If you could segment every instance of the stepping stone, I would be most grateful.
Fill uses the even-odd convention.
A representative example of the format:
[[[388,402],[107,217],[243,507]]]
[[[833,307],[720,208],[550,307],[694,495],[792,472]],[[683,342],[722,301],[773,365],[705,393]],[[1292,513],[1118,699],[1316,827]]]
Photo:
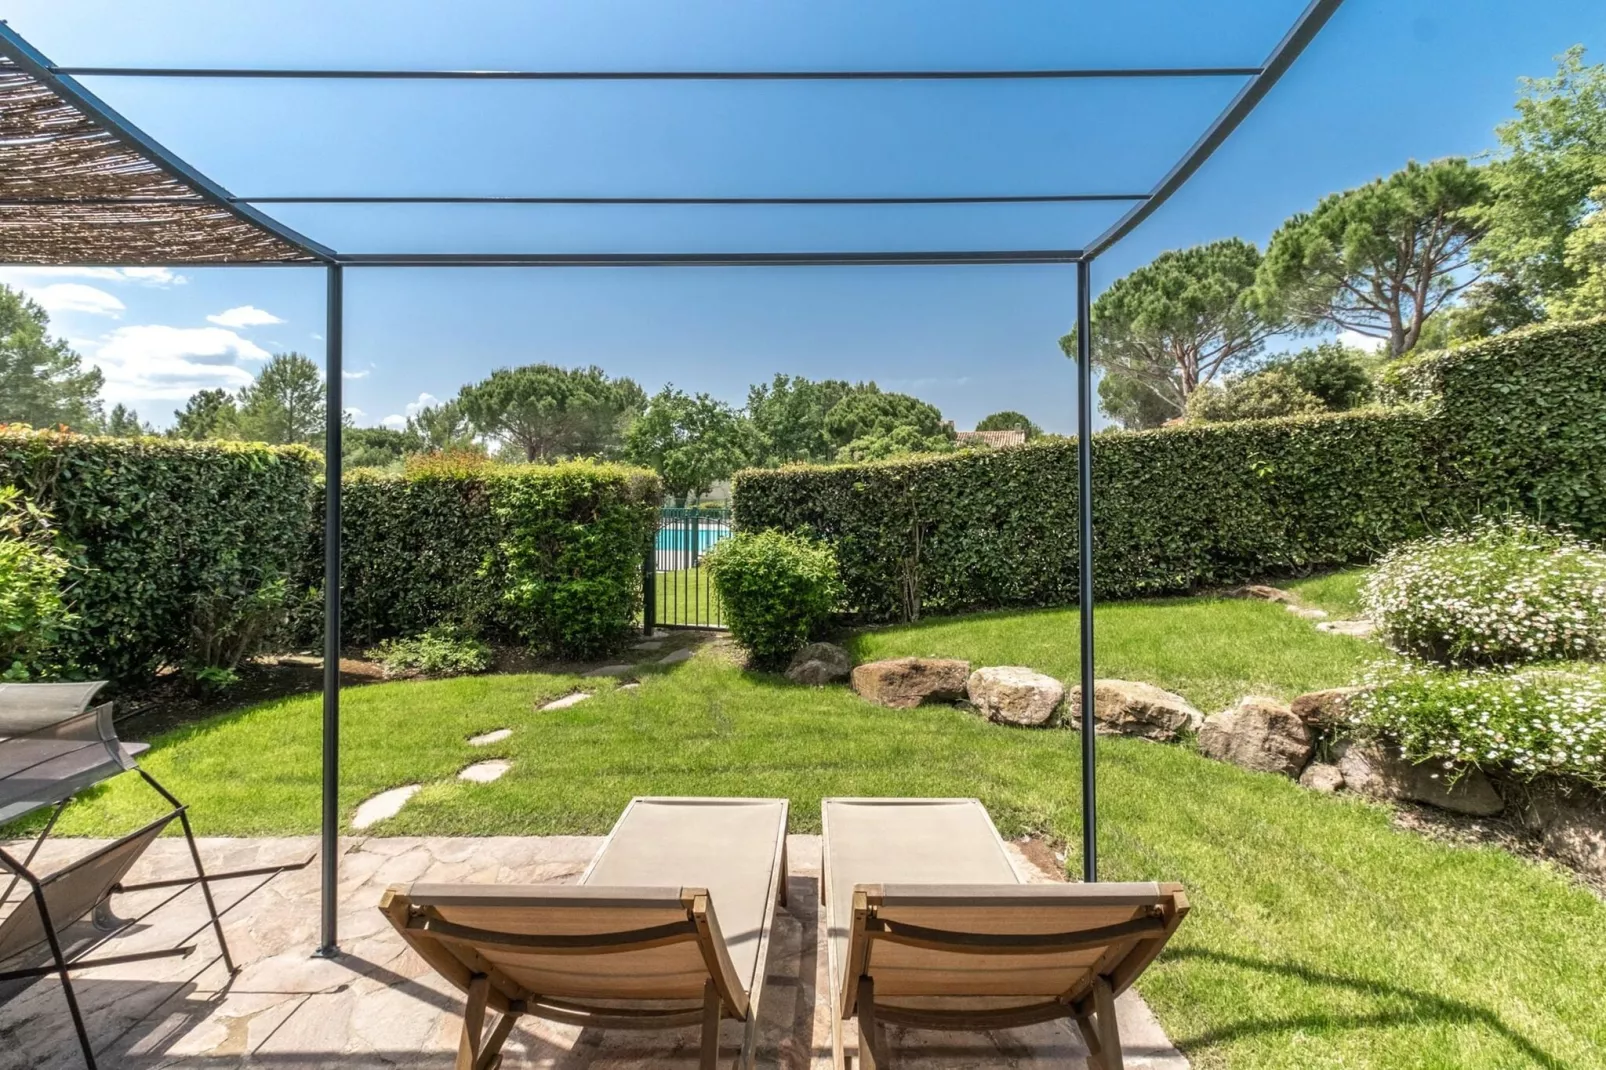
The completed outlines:
[[[631,682],[620,685],[618,690],[625,691],[634,690],[640,687],[639,682]]]
[[[591,697],[591,693],[577,692],[562,697],[542,705],[539,710],[546,711],[564,709],[575,705]]]
[[[695,652],[692,648],[681,648],[666,655],[658,660],[658,664],[665,665],[669,665],[676,664],[690,660],[694,656]]]
[[[506,740],[511,736],[511,729],[503,728],[472,737],[467,740],[468,744],[472,746],[485,746]]]
[[[614,664],[599,667],[583,674],[587,677],[618,677],[633,671],[634,666],[627,664]]]
[[[359,805],[352,821],[353,829],[360,830],[368,828],[378,822],[395,816],[409,799],[421,789],[419,784],[410,784],[383,792],[365,801]]]
[[[631,649],[640,650],[659,650],[664,644],[665,640],[659,639],[651,639],[632,644]]]
[[[1368,638],[1376,632],[1376,624],[1368,620],[1339,620],[1321,622],[1316,625],[1317,629],[1323,632],[1360,638]]]
[[[503,760],[490,760],[473,764],[461,770],[457,776],[461,780],[479,783],[488,783],[496,780],[506,773],[510,767],[510,762]]]

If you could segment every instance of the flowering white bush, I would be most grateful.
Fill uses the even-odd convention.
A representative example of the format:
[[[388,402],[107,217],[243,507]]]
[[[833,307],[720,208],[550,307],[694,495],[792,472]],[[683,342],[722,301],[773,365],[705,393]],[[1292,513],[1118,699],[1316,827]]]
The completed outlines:
[[[1500,769],[1526,779],[1546,773],[1566,775],[1606,786],[1606,670],[1595,666],[1566,672],[1554,669],[1445,671],[1402,660],[1373,668],[1365,681],[1367,689],[1354,697],[1349,710],[1352,720],[1396,738],[1404,754],[1414,760],[1441,759]]]
[[[1581,540],[1516,517],[1478,520],[1469,530],[1447,533],[1397,548],[1381,560],[1362,591],[1368,617],[1376,621],[1385,640],[1397,651],[1454,666],[1505,665],[1560,659],[1595,659],[1606,655],[1606,553]]]

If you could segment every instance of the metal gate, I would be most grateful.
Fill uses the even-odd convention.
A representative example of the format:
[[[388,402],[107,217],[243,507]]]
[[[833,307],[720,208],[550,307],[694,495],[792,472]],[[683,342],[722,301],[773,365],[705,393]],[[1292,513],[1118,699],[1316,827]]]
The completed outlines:
[[[721,603],[701,562],[705,552],[732,534],[732,518],[730,509],[692,508],[663,508],[660,513],[654,544],[644,564],[644,616],[656,628],[693,628],[720,629],[725,628]]]

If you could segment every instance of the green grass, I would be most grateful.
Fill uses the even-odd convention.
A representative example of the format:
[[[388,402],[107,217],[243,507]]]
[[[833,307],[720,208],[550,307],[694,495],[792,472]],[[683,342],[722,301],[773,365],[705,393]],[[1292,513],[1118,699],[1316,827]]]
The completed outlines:
[[[1196,1067],[1373,1070],[1606,1066],[1601,964],[1606,961],[1606,905],[1559,874],[1494,849],[1449,846],[1394,827],[1384,807],[1306,792],[1289,781],[1208,761],[1185,747],[1103,738],[1098,743],[1103,878],[1183,880],[1195,911],[1139,988]],[[379,833],[453,835],[602,833],[633,794],[752,794],[790,797],[795,831],[816,831],[820,797],[834,795],[979,795],[1007,836],[1033,832],[1079,843],[1079,739],[1073,732],[1006,729],[944,707],[897,711],[870,707],[842,688],[805,689],[704,656],[674,668],[644,670],[640,689],[618,691],[611,681],[583,680],[598,697],[560,712],[534,713],[534,704],[583,684],[575,677],[524,675],[376,685],[350,690],[344,698],[342,811],[381,789],[416,781],[427,787]],[[1346,682],[1365,645],[1324,635],[1275,606],[1237,601],[1115,605],[1099,612],[1100,673],[1152,679],[1210,709],[1240,686],[1279,693]],[[317,826],[319,703],[316,695],[274,702],[159,738],[144,764],[189,802],[203,834],[309,833]],[[1075,672],[1075,614],[1058,611],[939,621],[867,634],[856,641],[863,655],[917,652],[1032,665],[1063,677]],[[124,777],[67,809],[62,831],[99,834],[129,828],[150,811],[149,794]],[[457,768],[487,756],[512,759],[512,771],[491,785],[455,781]],[[503,725],[516,730],[504,744],[470,749],[464,737]]]
[[[1286,587],[1311,606],[1327,610],[1334,618],[1353,619],[1362,617],[1361,587],[1369,571],[1361,567],[1326,574],[1287,584]]]
[[[706,568],[694,568],[656,573],[656,622],[665,625],[715,626],[723,623],[722,605]]]

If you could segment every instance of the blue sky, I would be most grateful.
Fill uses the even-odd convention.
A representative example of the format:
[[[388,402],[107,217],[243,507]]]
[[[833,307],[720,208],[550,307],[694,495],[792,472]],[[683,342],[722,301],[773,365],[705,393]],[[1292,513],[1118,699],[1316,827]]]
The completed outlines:
[[[340,83],[86,79],[92,90],[236,194],[871,195],[1125,191],[1150,187],[1237,89],[1238,81],[935,83]],[[666,382],[742,404],[748,384],[780,372],[875,381],[932,400],[963,428],[993,410],[1018,408],[1052,431],[1073,425],[1074,379],[1055,342],[1073,318],[1073,267],[348,270],[346,401],[363,425],[402,415],[424,395],[442,399],[499,366],[540,361],[598,365],[654,390]],[[1257,64],[1303,5],[1301,0],[962,3],[957,0],[865,0],[396,3],[12,0],[6,19],[58,64],[456,68],[895,68]],[[1322,197],[1420,159],[1485,151],[1512,105],[1518,76],[1548,74],[1555,54],[1577,42],[1606,59],[1606,11],[1597,0],[1351,0],[1229,144],[1157,215],[1094,266],[1096,290],[1164,250],[1238,234],[1262,244],[1282,219]],[[1104,229],[1116,206],[814,207],[273,207],[279,219],[342,251],[612,251],[1075,247]],[[107,400],[128,402],[161,427],[194,389],[242,386],[268,354],[294,348],[322,360],[323,273],[291,269],[9,270],[0,279],[28,289],[51,309],[55,328],[108,374]]]

